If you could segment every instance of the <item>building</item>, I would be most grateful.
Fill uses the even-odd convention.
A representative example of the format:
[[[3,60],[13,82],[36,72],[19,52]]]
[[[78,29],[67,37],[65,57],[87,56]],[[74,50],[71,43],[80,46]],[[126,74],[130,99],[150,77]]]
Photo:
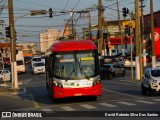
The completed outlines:
[[[62,34],[55,29],[51,28],[52,29],[48,29],[47,32],[41,33],[40,34],[40,52],[45,53],[50,46],[58,39],[59,39],[59,38],[61,35]]]
[[[118,53],[122,53],[122,46],[119,28],[119,22],[118,20],[114,20],[112,21],[107,21],[107,23],[104,23],[104,27],[103,25],[102,27],[102,31],[103,33],[107,33],[108,30],[109,36],[109,41],[107,41],[107,35],[103,36],[103,38],[106,42],[106,46],[107,52],[107,54],[109,50],[109,46],[111,50],[113,49],[117,49],[118,51]],[[124,31],[125,27],[123,25],[122,28],[122,37],[123,35],[122,40],[124,45],[125,43],[125,47],[126,51],[125,49],[126,52],[130,52],[131,48],[131,43],[130,38],[127,34],[126,38],[123,37],[125,36]],[[92,25],[91,30],[92,35],[91,35],[93,40],[97,40],[98,36],[98,25]],[[89,39],[90,35],[90,33],[89,28],[83,28],[84,39]],[[123,24],[125,22],[129,22],[128,20],[124,21],[125,20],[120,20],[121,24]],[[134,38],[132,38],[132,47],[135,47],[133,46],[134,42]],[[108,25],[105,26],[105,24],[106,24]]]
[[[18,43],[16,44],[17,48],[17,50],[19,46],[19,49],[24,50],[30,50],[32,54],[36,54],[37,48],[36,43],[32,42],[32,43],[25,42],[23,43]]]
[[[151,30],[151,15],[149,14],[145,15],[144,16],[144,32],[146,35],[150,34]],[[157,12],[154,12],[153,17],[154,15],[154,27],[160,28],[160,11],[155,11]]]
[[[107,24],[108,28],[104,26],[103,28],[102,26],[103,31],[102,29],[103,33],[105,33],[107,32],[107,28],[109,33],[110,33],[110,38],[120,37],[119,26],[119,21],[117,20],[113,20],[115,21],[108,21]],[[98,30],[98,25],[92,25],[91,29],[92,39],[96,39],[97,38]],[[83,36],[84,34],[83,38],[85,39],[88,39],[90,35],[89,28],[83,28]],[[123,28],[122,31],[122,35],[124,31],[124,30]],[[121,24],[122,22],[124,20],[121,20]]]

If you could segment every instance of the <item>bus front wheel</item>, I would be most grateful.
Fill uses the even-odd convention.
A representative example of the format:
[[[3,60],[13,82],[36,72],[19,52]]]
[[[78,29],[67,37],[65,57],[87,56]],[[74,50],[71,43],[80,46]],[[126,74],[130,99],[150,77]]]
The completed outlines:
[[[92,101],[96,101],[97,100],[97,96],[92,96],[91,99]]]

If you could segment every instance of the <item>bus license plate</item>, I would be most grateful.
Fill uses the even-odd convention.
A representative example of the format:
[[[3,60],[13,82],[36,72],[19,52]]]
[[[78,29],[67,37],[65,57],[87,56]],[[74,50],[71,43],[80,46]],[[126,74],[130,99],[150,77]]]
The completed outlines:
[[[82,93],[75,93],[74,96],[82,96]]]

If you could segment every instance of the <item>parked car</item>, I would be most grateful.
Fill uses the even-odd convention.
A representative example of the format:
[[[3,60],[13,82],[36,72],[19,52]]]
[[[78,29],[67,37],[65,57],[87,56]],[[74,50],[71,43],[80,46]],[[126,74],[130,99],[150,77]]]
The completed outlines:
[[[11,72],[8,70],[2,69],[4,70],[0,70],[0,81],[1,83],[4,82],[12,80],[11,79]]]
[[[33,63],[33,67],[32,70],[33,68],[33,73],[36,74],[41,73],[45,73],[45,65],[43,61],[39,61],[41,62],[35,62]]]
[[[108,79],[112,79],[114,76],[114,72],[107,68],[101,67],[100,68],[100,75],[101,79],[108,78]]]
[[[110,64],[104,64],[103,67],[108,68],[112,70],[115,76],[122,75],[120,76],[125,76],[125,72],[126,74],[125,69],[122,65],[116,63],[112,63]]]
[[[104,64],[113,63],[114,61],[114,57],[112,56],[102,56],[100,59],[100,65],[102,66]]]
[[[154,68],[146,68],[144,71],[144,73],[142,79],[141,87],[141,91],[143,95],[146,95],[147,92],[149,92],[149,95],[152,96],[153,96],[155,92],[160,92],[160,67],[156,67]]]
[[[132,67],[131,66],[131,61],[132,61],[132,66],[135,67],[135,58],[134,56],[132,60],[131,59],[131,57],[123,57],[119,58],[119,64],[120,64],[126,68]]]

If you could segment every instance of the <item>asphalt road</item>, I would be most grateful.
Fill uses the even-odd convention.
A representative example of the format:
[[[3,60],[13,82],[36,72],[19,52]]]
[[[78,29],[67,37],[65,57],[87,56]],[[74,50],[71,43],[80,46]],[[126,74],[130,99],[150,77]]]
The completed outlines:
[[[73,111],[71,112],[78,111],[94,111],[112,112],[114,113],[119,111],[121,112],[125,111],[134,112],[138,111],[142,112],[145,111],[149,112],[160,111],[160,98],[159,94],[156,95],[152,97],[148,96],[149,95],[143,96],[141,95],[140,86],[140,82],[132,82],[128,79],[130,79],[131,71],[129,70],[128,69],[125,77],[116,77],[110,80],[106,79],[102,81],[102,96],[99,96],[97,100],[93,101],[87,98],[75,98],[63,99],[59,102],[58,103],[54,103],[54,102],[48,95],[45,84],[45,75],[43,74],[33,75],[30,67],[27,67],[27,72],[24,74],[19,74],[18,77],[19,81],[21,84],[21,86],[23,86],[27,89],[28,93],[24,94],[16,95],[8,95],[0,96],[0,110],[3,111],[9,111],[13,110],[20,111],[40,111],[46,113],[50,112],[51,116],[58,111],[62,112],[69,111]],[[62,113],[62,118],[59,117],[54,119],[64,119]],[[82,113],[82,116],[88,114],[86,113]],[[152,119],[157,119],[157,117],[152,117]],[[127,120],[127,117],[123,118]]]

